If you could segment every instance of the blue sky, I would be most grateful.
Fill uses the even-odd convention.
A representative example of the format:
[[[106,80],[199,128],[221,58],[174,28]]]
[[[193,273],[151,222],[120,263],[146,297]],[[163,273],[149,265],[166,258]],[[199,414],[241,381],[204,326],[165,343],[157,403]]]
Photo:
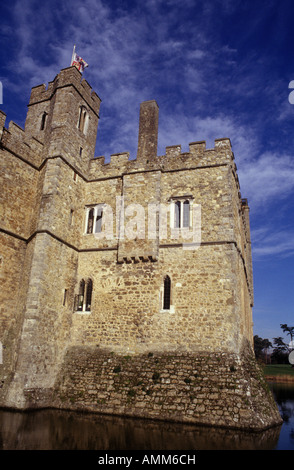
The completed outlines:
[[[23,127],[32,86],[51,81],[61,69],[69,66],[74,43],[77,51],[89,64],[83,75],[102,99],[96,151],[96,156],[129,151],[132,157],[136,156],[139,108],[140,102],[154,98],[159,104],[159,155],[165,153],[165,146],[181,144],[183,151],[187,151],[189,142],[206,139],[207,147],[213,147],[215,138],[230,137],[234,151],[241,187],[242,197],[248,198],[250,207],[255,297],[255,306],[253,310],[254,334],[270,339],[277,336],[285,336],[280,327],[281,322],[294,327],[294,290],[293,286],[294,260],[294,225],[293,208],[294,186],[294,105],[289,103],[289,82],[294,79],[294,0],[154,0],[135,1],[107,0],[11,0],[0,4],[1,29],[0,34],[1,56],[0,79],[3,86],[3,103],[0,108],[7,114],[7,124],[11,119]]]

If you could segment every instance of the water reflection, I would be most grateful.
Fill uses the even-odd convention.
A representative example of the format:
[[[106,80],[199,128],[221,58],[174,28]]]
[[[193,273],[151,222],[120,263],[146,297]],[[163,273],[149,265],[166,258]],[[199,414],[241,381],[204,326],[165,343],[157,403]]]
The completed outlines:
[[[294,383],[289,384],[285,383],[282,384],[278,383],[269,384],[274,396],[283,420],[283,423],[279,437],[279,439],[275,449],[280,450],[294,450]]]
[[[77,413],[55,410],[44,410],[24,413],[4,411],[0,411],[0,449],[5,450],[210,450],[214,449],[227,450],[270,450],[276,447],[279,439],[280,427],[276,427],[261,433],[253,433],[203,427],[146,420],[132,419]]]

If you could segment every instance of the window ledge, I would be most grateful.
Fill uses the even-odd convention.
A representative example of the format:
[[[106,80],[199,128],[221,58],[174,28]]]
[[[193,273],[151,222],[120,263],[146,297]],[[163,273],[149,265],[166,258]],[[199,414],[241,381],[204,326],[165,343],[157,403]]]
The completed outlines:
[[[91,311],[74,311],[74,314],[86,315],[90,315],[91,313]]]
[[[160,309],[160,313],[175,313],[175,308],[173,304],[172,306],[171,304],[170,309]]]

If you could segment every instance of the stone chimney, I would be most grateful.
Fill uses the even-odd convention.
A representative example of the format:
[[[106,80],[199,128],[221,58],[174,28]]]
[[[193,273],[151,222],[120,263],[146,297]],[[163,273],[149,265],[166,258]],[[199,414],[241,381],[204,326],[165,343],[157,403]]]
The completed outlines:
[[[139,129],[137,158],[137,160],[147,159],[148,157],[152,157],[157,156],[158,130],[158,120],[159,108],[157,103],[155,100],[141,102],[140,108]]]

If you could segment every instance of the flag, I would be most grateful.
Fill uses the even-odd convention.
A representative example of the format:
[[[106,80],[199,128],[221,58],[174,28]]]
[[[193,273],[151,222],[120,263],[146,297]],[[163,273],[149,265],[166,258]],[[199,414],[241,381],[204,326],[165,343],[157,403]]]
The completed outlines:
[[[71,63],[71,66],[75,66],[80,72],[83,72],[86,67],[88,67],[88,65],[81,57],[76,54],[75,50],[75,46],[74,46]]]

